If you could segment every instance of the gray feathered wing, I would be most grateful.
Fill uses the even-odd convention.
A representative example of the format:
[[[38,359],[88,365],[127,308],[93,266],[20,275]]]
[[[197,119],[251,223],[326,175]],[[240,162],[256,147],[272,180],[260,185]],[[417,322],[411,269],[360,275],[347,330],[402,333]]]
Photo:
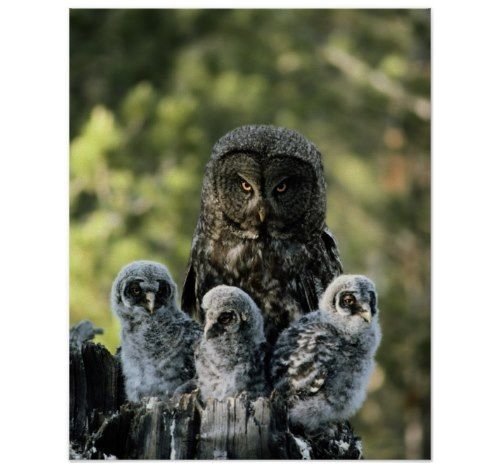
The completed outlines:
[[[297,325],[290,328],[280,337],[274,351],[272,366],[272,377],[275,388],[289,395],[295,395],[302,397],[316,394],[323,386],[328,376],[334,374],[335,352],[337,336],[331,326],[319,322],[305,326]]]

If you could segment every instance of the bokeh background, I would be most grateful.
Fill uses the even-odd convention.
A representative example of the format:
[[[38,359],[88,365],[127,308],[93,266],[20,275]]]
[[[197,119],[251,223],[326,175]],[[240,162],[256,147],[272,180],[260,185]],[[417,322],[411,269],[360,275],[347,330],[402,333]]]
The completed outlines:
[[[296,129],[316,144],[323,155],[328,191],[327,223],[337,237],[346,272],[368,274],[378,286],[384,336],[367,401],[352,423],[364,440],[366,458],[430,458],[430,10],[70,10],[70,323],[88,318],[106,331],[98,340],[114,351],[119,344],[119,326],[108,308],[109,289],[119,268],[133,259],[150,259],[167,263],[181,288],[199,207],[201,180],[213,143],[227,131],[246,123],[267,123]]]

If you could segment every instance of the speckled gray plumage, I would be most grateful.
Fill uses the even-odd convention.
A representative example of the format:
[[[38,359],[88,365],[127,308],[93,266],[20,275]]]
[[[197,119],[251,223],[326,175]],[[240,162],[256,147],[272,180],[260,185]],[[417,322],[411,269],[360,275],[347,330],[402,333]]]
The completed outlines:
[[[195,362],[198,384],[202,399],[213,398],[220,400],[229,397],[234,397],[241,393],[245,392],[249,399],[265,395],[267,391],[264,372],[264,361],[267,344],[264,336],[262,315],[259,309],[248,295],[239,288],[222,285],[214,288],[205,295],[202,302],[206,317],[204,333],[195,353]],[[231,322],[222,323],[222,317]]]
[[[224,284],[240,287],[250,295],[263,312],[266,338],[273,345],[279,332],[303,314],[317,308],[318,298],[332,278],[340,274],[342,270],[335,239],[325,226],[326,193],[321,156],[315,146],[300,134],[288,129],[261,125],[240,127],[227,134],[216,143],[206,168],[201,197],[201,209],[193,240],[190,261],[182,297],[182,308],[202,323],[204,317],[201,301],[204,294],[216,285]],[[238,188],[236,174],[241,174],[256,182],[251,195],[246,198]],[[278,198],[273,186],[280,178],[288,176],[287,192]],[[261,222],[256,218],[261,211],[266,211],[266,219]]]
[[[125,382],[126,396],[131,401],[137,401],[146,396],[168,397],[180,386],[194,377],[195,373],[194,362],[194,348],[202,333],[200,326],[177,307],[176,300],[176,286],[168,270],[164,265],[149,261],[137,261],[127,265],[120,271],[113,284],[111,295],[111,305],[121,324],[121,350],[120,354]],[[130,294],[130,285],[138,280],[144,295],[136,298]],[[146,291],[155,295],[154,306],[148,307],[145,295]]]
[[[288,398],[290,420],[293,425],[302,427],[309,433],[322,429],[330,424],[348,419],[360,408],[365,398],[367,385],[374,367],[374,356],[380,342],[381,336],[374,284],[367,277],[355,275],[344,275],[337,278],[330,284],[321,298],[318,310],[304,316],[281,334],[276,345],[272,360],[272,377],[274,387]],[[349,295],[354,296],[355,302],[352,307],[344,307],[342,301]]]

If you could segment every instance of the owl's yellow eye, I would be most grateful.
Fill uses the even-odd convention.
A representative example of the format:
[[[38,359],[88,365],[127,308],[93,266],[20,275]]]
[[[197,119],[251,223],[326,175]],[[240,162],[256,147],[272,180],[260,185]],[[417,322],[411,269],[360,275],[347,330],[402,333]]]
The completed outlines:
[[[253,190],[251,185],[247,182],[246,181],[242,181],[241,184],[241,188],[246,192],[251,192]]]
[[[287,184],[285,182],[281,182],[276,188],[276,190],[278,193],[282,193],[285,192],[287,188]]]

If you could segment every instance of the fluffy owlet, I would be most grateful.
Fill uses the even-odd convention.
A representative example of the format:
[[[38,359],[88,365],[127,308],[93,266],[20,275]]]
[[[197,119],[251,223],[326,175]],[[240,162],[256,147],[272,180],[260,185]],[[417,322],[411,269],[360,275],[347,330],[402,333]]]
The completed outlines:
[[[374,285],[368,278],[358,275],[344,275],[337,278],[330,284],[321,298],[318,310],[304,316],[281,334],[275,347],[272,362],[272,377],[274,387],[285,394],[289,403],[289,416],[291,424],[302,426],[307,433],[317,431],[328,425],[348,419],[359,409],[365,398],[367,385],[374,366],[374,354],[380,342],[381,334],[378,319],[377,299]]]
[[[147,261],[137,261],[127,265],[120,271],[113,284],[111,295],[111,306],[121,322],[121,358],[127,398],[131,401],[137,401],[146,396],[166,397],[172,394],[176,388],[193,378],[195,374],[194,361],[194,347],[202,332],[198,324],[190,319],[176,304],[176,286],[166,267],[158,263]]]
[[[242,126],[227,134],[216,143],[206,168],[202,189],[200,213],[193,240],[189,266],[182,297],[182,308],[202,323],[205,317],[201,303],[203,295],[212,288],[221,284],[237,286],[249,294],[263,311],[266,339],[273,345],[281,330],[304,314],[317,308],[318,298],[332,279],[341,273],[342,269],[334,237],[325,226],[326,195],[321,155],[312,143],[295,131],[271,126]]]
[[[250,399],[263,395],[267,392],[264,373],[264,360],[267,344],[264,336],[262,315],[259,309],[248,295],[239,288],[222,285],[214,288],[205,295],[202,301],[202,307],[205,312],[205,324],[204,333],[195,353],[195,360],[198,383],[202,399],[213,398],[221,400],[227,397],[234,397],[245,391]]]

